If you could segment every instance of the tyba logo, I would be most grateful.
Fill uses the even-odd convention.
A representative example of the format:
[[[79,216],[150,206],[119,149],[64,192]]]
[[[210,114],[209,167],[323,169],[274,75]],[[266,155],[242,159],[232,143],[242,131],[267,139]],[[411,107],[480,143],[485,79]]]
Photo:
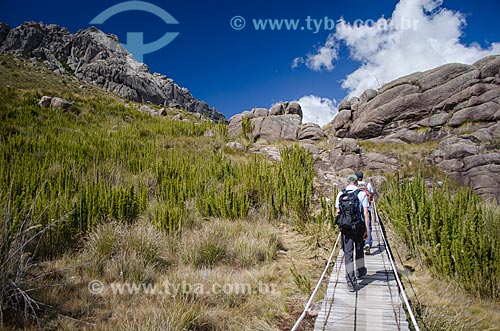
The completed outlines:
[[[179,24],[177,20],[165,10],[153,4],[141,1],[126,1],[112,6],[102,12],[89,22],[89,24],[102,24],[111,17],[117,14],[128,11],[143,11],[151,13],[159,17],[167,24]],[[123,44],[127,49],[139,62],[143,62],[143,55],[154,52],[164,47],[174,40],[179,34],[179,32],[166,32],[162,37],[155,41],[150,43],[144,44],[144,32],[127,32],[126,44]]]

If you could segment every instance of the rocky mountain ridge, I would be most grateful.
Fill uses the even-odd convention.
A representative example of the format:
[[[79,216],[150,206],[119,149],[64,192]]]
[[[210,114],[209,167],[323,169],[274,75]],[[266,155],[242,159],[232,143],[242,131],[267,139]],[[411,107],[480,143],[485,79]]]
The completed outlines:
[[[343,101],[339,106],[339,113],[332,122],[332,127],[329,134],[334,140],[351,139],[359,139],[380,144],[408,144],[437,143],[437,148],[424,158],[424,162],[442,169],[449,177],[472,188],[485,199],[500,199],[500,56],[488,56],[471,65],[451,63],[423,72],[418,72],[387,83],[377,90],[367,90],[358,98]],[[396,163],[393,155],[387,154],[385,159],[377,156],[380,162],[375,162],[361,152],[352,153],[352,149],[350,153],[338,153],[330,158],[336,160],[341,156],[352,160],[343,166],[376,169],[381,165],[395,167]]]
[[[46,25],[38,22],[26,22],[15,28],[0,22],[0,53],[9,54],[40,60],[51,70],[60,74],[71,75],[84,82],[92,84],[132,101],[162,105],[173,108],[179,108],[204,115],[215,121],[225,121],[224,115],[219,113],[205,102],[195,99],[187,88],[181,87],[171,79],[159,73],[151,73],[149,69],[145,64],[137,62],[129,52],[122,46],[117,37],[103,32],[94,27],[81,30],[74,34],[63,27],[53,24]]]
[[[323,128],[314,127],[314,135],[310,136],[302,133],[312,128],[302,124],[301,111],[288,110],[289,104],[278,104],[269,109],[255,108],[232,117],[229,122],[230,138],[235,139],[241,134],[243,118],[250,119],[252,126],[253,141],[268,144],[282,140],[297,141],[313,152],[317,160],[315,167],[319,174],[318,179],[323,188],[331,187],[331,183],[343,182],[343,174],[362,168],[373,174],[382,175],[388,171],[396,171],[402,168],[404,161],[396,152],[386,151],[393,146],[406,151],[412,147],[432,150],[413,156],[416,160],[438,168],[455,181],[470,186],[483,198],[500,200],[500,55],[486,57],[471,65],[451,63],[423,72],[417,72],[385,84],[377,90],[371,89],[364,91],[361,96],[343,100],[339,105],[339,112],[331,122]],[[276,145],[259,148],[275,160],[278,153]],[[362,148],[360,144],[370,144],[374,148]]]

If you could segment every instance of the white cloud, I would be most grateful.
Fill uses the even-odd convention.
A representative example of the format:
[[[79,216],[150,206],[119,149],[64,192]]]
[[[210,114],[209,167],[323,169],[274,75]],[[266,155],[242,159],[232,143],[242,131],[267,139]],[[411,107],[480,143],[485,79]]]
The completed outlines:
[[[323,126],[331,121],[337,113],[338,109],[336,101],[326,98],[322,98],[318,96],[311,95],[307,95],[302,97],[297,101],[301,106],[303,114],[303,123],[315,123],[321,126]]]
[[[301,57],[298,57],[294,58],[291,65],[292,69],[293,69],[297,68],[300,64],[304,63],[304,59]]]
[[[324,45],[318,47],[315,53],[308,54],[305,60],[302,58],[295,58],[291,68],[297,67],[301,63],[305,63],[308,68],[315,71],[319,71],[323,70],[332,71],[334,68],[333,62],[337,60],[338,56],[339,47],[334,37],[334,35],[330,35],[327,39]]]
[[[396,6],[390,19],[380,18],[375,21],[355,21],[350,23],[340,18],[334,33],[330,34],[325,45],[329,44],[347,46],[352,59],[360,63],[360,67],[345,78],[342,83],[342,87],[348,90],[350,96],[358,96],[368,88],[378,88],[383,84],[402,76],[418,71],[424,71],[446,63],[456,62],[470,64],[486,56],[494,54],[500,54],[500,43],[494,43],[487,49],[481,48],[477,43],[466,45],[460,43],[460,38],[467,21],[462,13],[442,8],[443,0],[401,0]],[[319,66],[320,69],[332,70],[334,65],[331,61],[329,66]],[[309,66],[313,70],[317,70],[318,66]]]

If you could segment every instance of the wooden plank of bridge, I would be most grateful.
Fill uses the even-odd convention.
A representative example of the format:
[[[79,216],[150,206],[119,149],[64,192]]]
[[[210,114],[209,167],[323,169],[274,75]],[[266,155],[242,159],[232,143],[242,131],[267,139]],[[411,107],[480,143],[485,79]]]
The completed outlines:
[[[344,255],[342,251],[339,253],[331,274],[327,291],[320,311],[315,322],[315,331],[362,330],[379,331],[410,330],[399,294],[398,288],[381,233],[380,225],[374,221],[372,227],[373,244],[370,255],[365,256],[365,262],[368,272],[358,284],[357,292],[348,292],[345,278]]]

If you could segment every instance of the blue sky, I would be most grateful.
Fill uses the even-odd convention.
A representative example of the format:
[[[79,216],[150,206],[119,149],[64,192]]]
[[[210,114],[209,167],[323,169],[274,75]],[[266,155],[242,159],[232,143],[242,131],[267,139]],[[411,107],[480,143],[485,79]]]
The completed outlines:
[[[330,121],[336,112],[336,105],[347,96],[358,96],[365,88],[376,88],[388,81],[418,70],[425,70],[449,62],[471,63],[489,54],[500,54],[500,2],[488,0],[444,0],[406,0],[296,1],[292,2],[261,0],[244,2],[216,0],[196,1],[192,0],[176,1],[147,0],[152,4],[169,13],[179,24],[167,24],[156,14],[135,10],[122,12],[95,26],[107,33],[116,34],[125,44],[128,32],[143,32],[145,43],[153,42],[168,32],[179,32],[178,36],[166,46],[150,54],[145,54],[143,60],[153,72],[158,72],[174,79],[180,86],[187,87],[196,98],[207,102],[228,118],[237,113],[256,107],[270,108],[275,101],[300,101],[305,113],[304,122],[317,122],[322,125]],[[73,2],[59,0],[31,1],[2,0],[0,4],[0,20],[14,27],[28,20],[57,24],[66,27],[72,32],[89,27],[93,18],[111,6],[126,2],[117,0]],[[246,24],[242,30],[233,29],[230,23],[234,16],[244,17]],[[269,19],[283,23],[282,29],[270,30]],[[297,24],[297,29],[285,28],[285,19],[290,24]],[[260,30],[255,25],[260,21]]]

